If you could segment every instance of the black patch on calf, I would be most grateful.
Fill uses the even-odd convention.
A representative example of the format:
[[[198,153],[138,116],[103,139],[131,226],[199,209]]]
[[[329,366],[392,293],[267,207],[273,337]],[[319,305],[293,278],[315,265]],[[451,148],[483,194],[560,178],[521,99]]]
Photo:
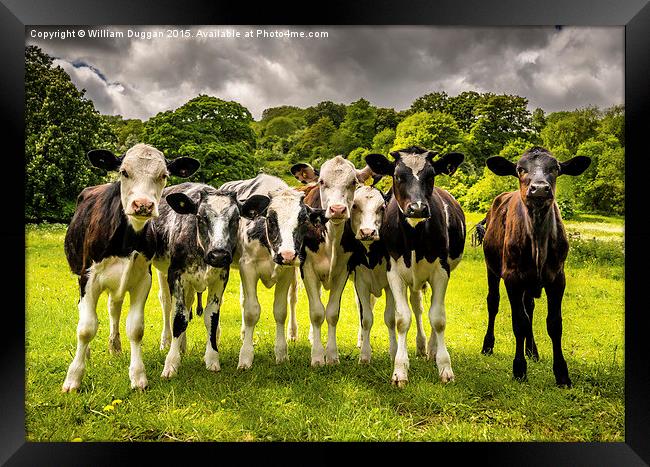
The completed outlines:
[[[188,323],[187,319],[182,311],[177,310],[174,317],[173,326],[173,338],[177,338],[187,329]]]
[[[214,351],[218,352],[216,337],[218,326],[219,324],[220,310],[217,310],[217,312],[211,315],[210,330],[210,342],[212,347]]]

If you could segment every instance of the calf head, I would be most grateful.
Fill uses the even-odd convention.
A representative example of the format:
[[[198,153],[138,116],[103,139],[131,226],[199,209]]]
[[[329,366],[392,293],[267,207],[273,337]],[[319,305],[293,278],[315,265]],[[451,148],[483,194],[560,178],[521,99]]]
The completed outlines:
[[[170,207],[179,214],[196,216],[196,226],[197,244],[203,252],[205,263],[216,268],[226,268],[230,266],[236,249],[240,216],[252,219],[263,213],[270,201],[268,197],[261,195],[255,195],[240,204],[233,192],[223,192],[207,187],[200,191],[198,203],[182,192],[169,194],[165,198]]]
[[[590,158],[583,156],[577,156],[565,162],[560,162],[546,149],[539,147],[533,147],[524,153],[518,161],[514,163],[500,156],[489,157],[486,162],[488,168],[498,176],[513,176],[518,178],[521,198],[528,208],[534,208],[549,207],[555,199],[556,183],[557,177],[561,175],[580,175],[587,169],[591,162]]]
[[[339,155],[325,162],[318,171],[310,165],[303,163],[294,165],[291,169],[292,174],[303,183],[318,182],[320,193],[321,206],[325,211],[325,216],[334,224],[341,225],[349,218],[354,196],[355,189],[372,175],[372,171],[367,167],[362,170],[357,170],[352,163]]]
[[[366,162],[373,172],[382,175],[389,175],[393,177],[393,193],[399,208],[410,225],[414,226],[432,215],[430,201],[434,186],[435,176],[442,174],[452,175],[464,159],[464,154],[453,152],[448,153],[434,160],[435,152],[414,146],[409,148],[389,153],[393,156],[394,162],[389,161],[383,154],[370,154],[366,156]]]
[[[386,203],[382,193],[378,189],[365,185],[360,187],[355,191],[350,220],[353,233],[355,234],[355,238],[366,244],[379,240],[379,230],[383,220]]]
[[[323,210],[310,207],[303,203],[304,194],[292,189],[280,189],[270,193],[271,199],[265,214],[266,218],[265,222],[266,234],[274,262],[280,265],[286,266],[299,264],[299,254],[311,225],[324,224],[328,221]]]
[[[172,161],[167,160],[160,151],[151,146],[141,143],[132,147],[123,155],[118,157],[108,150],[90,150],[87,156],[92,165],[110,171],[118,171],[120,175],[120,192],[122,208],[130,224],[136,232],[140,231],[148,220],[159,215],[158,207],[162,193],[169,175],[188,177],[198,170],[200,163],[195,159],[187,157],[176,158]]]

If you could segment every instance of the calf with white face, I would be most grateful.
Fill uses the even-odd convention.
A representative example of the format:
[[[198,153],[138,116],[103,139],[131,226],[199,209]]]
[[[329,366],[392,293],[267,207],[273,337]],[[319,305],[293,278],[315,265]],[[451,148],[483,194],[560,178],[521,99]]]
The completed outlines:
[[[240,223],[239,235],[238,262],[241,280],[242,324],[242,346],[240,351],[238,369],[249,369],[252,365],[254,356],[253,347],[253,333],[262,311],[257,294],[257,285],[260,280],[268,288],[275,287],[274,292],[273,312],[276,324],[275,354],[277,363],[288,360],[287,343],[284,328],[287,315],[287,301],[289,296],[293,315],[295,308],[296,275],[304,245],[313,240],[319,230],[324,228],[326,220],[322,210],[309,207],[303,201],[304,195],[291,188],[281,179],[268,175],[262,174],[252,179],[225,183],[221,188],[235,191],[240,199],[261,194],[271,197],[268,206],[261,216],[253,220],[245,220]]]
[[[71,270],[79,276],[80,296],[76,354],[68,370],[62,389],[66,392],[78,389],[83,375],[90,342],[95,336],[98,325],[96,306],[100,295],[107,289],[109,296],[108,303],[110,319],[109,351],[120,352],[119,322],[123,300],[127,292],[131,296],[126,328],[131,344],[131,362],[129,373],[132,388],[143,389],[148,385],[142,358],[141,341],[144,330],[144,306],[151,284],[150,264],[155,248],[151,220],[158,215],[158,204],[168,176],[173,175],[187,177],[199,169],[199,162],[191,158],[178,158],[170,162],[154,147],[138,143],[120,158],[105,150],[89,151],[88,157],[94,166],[111,171],[120,171],[119,181],[84,189],[78,197],[76,210],[66,233],[65,252]]]
[[[305,199],[305,203],[315,208],[323,208],[328,221],[324,236],[315,243],[306,245],[305,252],[305,260],[300,267],[309,301],[311,327],[310,338],[312,343],[311,362],[312,366],[320,366],[326,362],[330,364],[338,363],[339,359],[336,341],[336,328],[339,316],[341,298],[349,273],[347,266],[351,253],[344,251],[341,242],[346,222],[350,217],[355,191],[357,187],[372,175],[370,169],[357,170],[352,163],[341,156],[337,156],[324,163],[319,171],[304,163],[294,165],[291,170],[295,177],[303,183],[313,183],[313,187]],[[326,317],[328,324],[328,337],[326,351],[323,347],[321,339],[321,326]],[[326,309],[321,300],[321,286],[330,291]]]
[[[157,250],[153,263],[158,272],[164,324],[160,347],[165,348],[171,338],[171,343],[162,374],[163,379],[172,377],[177,373],[181,360],[181,352],[189,319],[189,312],[196,293],[208,290],[207,305],[203,314],[207,335],[204,363],[209,371],[220,371],[220,366],[218,350],[219,318],[223,294],[229,275],[229,269],[236,252],[240,217],[252,218],[265,209],[270,199],[264,196],[253,196],[240,205],[233,193],[220,191],[207,185],[196,183],[184,183],[165,190],[166,203],[161,203],[161,214],[154,224],[157,240]],[[169,318],[174,309],[173,326]]]

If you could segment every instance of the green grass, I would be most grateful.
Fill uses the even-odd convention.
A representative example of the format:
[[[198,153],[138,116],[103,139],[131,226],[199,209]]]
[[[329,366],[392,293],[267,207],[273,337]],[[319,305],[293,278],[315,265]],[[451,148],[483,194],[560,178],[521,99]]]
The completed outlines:
[[[188,328],[188,348],[178,375],[171,381],[160,380],[165,354],[158,349],[161,321],[156,278],[146,306],[143,347],[150,388],[143,393],[130,391],[128,375],[129,347],[125,331],[126,299],[121,329],[124,353],[118,357],[108,354],[108,319],[105,294],[100,300],[98,311],[100,324],[80,393],[62,394],[60,389],[75,348],[77,285],[63,255],[64,226],[27,227],[26,316],[26,438],[31,441],[184,440],[193,441],[304,440],[561,441],[624,441],[624,299],[623,262],[610,258],[571,262],[567,268],[567,289],[564,300],[564,349],[574,388],[557,389],[552,372],[551,345],[545,329],[546,302],[544,296],[537,301],[533,327],[542,361],[529,363],[528,383],[513,381],[511,371],[514,348],[509,309],[503,284],[500,313],[497,318],[495,355],[487,357],[480,354],[486,319],[486,285],[482,250],[467,245],[465,258],[452,275],[447,295],[447,341],[457,381],[447,385],[440,384],[434,364],[415,356],[415,333],[413,325],[408,336],[411,361],[408,386],[402,390],[389,385],[392,368],[387,352],[387,332],[383,323],[383,298],[377,303],[372,337],[373,361],[370,366],[359,366],[356,344],[358,316],[351,287],[346,287],[338,330],[341,365],[312,369],[309,364],[307,297],[301,287],[298,306],[299,342],[289,344],[290,362],[276,366],[273,352],[274,326],[271,305],[272,292],[259,285],[263,313],[256,329],[254,366],[248,371],[236,370],[240,341],[239,275],[232,274],[224,298],[220,352],[222,370],[215,374],[204,369],[205,329],[201,319],[193,319]],[[567,223],[567,229],[613,236],[618,246],[622,240],[622,219],[584,216]],[[479,214],[467,214],[469,228],[483,217]],[[110,410],[103,409],[117,399],[124,401]]]

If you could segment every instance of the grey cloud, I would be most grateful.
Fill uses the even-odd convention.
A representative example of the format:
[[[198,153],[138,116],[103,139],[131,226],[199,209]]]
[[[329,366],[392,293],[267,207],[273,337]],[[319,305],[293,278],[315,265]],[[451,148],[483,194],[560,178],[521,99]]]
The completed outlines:
[[[27,42],[39,45],[48,53],[68,63],[84,62],[106,78],[105,82],[89,73],[92,69],[69,67],[76,86],[84,87],[100,111],[145,119],[160,111],[175,108],[201,92],[242,103],[258,118],[266,107],[284,104],[306,106],[325,100],[348,103],[363,96],[376,105],[404,109],[418,96],[433,91],[445,91],[452,95],[465,90],[515,93],[528,98],[530,106],[552,111],[595,105],[605,107],[623,102],[623,28],[564,28],[560,30],[550,27],[468,28],[444,27],[288,27],[293,30],[329,31],[329,38],[322,39],[97,39],[37,40],[27,36]],[[222,29],[226,27],[204,26],[191,29]],[[235,27],[242,32],[259,27]],[[265,27],[284,31],[287,27]],[[166,29],[161,26],[140,29]]]

